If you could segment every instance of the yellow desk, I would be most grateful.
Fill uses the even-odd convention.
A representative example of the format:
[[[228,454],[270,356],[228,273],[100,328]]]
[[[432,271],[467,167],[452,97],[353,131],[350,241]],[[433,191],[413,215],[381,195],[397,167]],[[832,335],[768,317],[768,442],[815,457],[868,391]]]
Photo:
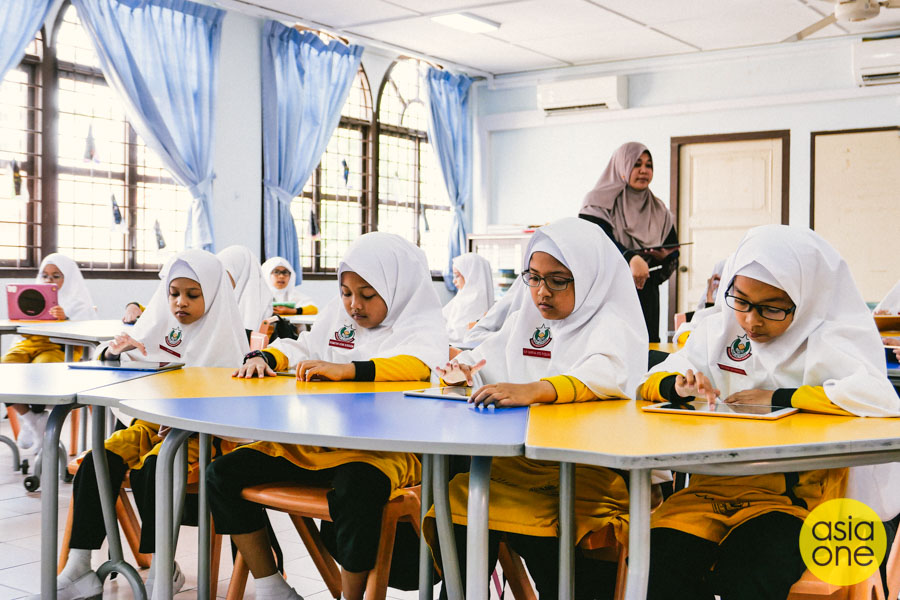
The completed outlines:
[[[649,343],[649,350],[655,350],[672,353],[677,351],[684,346],[674,343]]]
[[[571,552],[577,541],[573,539],[571,510],[574,485],[574,463],[583,463],[630,471],[630,509],[629,566],[626,597],[633,600],[645,598],[649,568],[650,469],[678,468],[694,473],[744,475],[883,463],[900,460],[900,419],[857,418],[800,413],[775,421],[766,421],[644,413],[639,407],[646,403],[625,400],[537,406],[531,408],[525,454],[530,458],[560,461],[560,600],[571,598]]]

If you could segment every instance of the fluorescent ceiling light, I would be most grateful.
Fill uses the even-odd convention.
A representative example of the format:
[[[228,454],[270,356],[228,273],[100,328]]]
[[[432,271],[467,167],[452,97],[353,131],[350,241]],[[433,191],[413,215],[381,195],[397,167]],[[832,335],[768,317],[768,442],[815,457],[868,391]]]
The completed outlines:
[[[432,20],[443,25],[450,27],[469,33],[485,33],[499,29],[501,24],[469,13],[452,13],[431,17]]]

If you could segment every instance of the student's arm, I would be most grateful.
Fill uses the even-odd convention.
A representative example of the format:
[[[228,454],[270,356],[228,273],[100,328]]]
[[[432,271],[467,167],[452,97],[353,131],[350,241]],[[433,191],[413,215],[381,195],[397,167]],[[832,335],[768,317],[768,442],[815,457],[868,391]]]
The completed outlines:
[[[314,305],[311,304],[303,306],[297,307],[297,314],[304,315],[314,315],[318,313],[318,308]]]
[[[430,377],[430,368],[419,359],[409,355],[399,355],[391,358],[377,358],[367,361],[353,361],[356,368],[355,381],[427,381]]]
[[[584,384],[578,379],[572,376],[566,375],[558,375],[547,378],[542,378],[541,381],[549,382],[553,387],[556,393],[556,404],[596,400],[597,396]]]
[[[675,384],[677,379],[678,373],[670,372],[657,372],[650,375],[645,382],[638,387],[638,396],[646,400],[654,402],[680,402],[682,403],[690,401],[692,397],[680,397],[675,390]]]
[[[776,390],[773,394],[772,401],[772,406],[794,407],[805,411],[846,416],[853,416],[853,414],[833,404],[825,393],[823,386],[807,386],[796,388],[784,388]]]

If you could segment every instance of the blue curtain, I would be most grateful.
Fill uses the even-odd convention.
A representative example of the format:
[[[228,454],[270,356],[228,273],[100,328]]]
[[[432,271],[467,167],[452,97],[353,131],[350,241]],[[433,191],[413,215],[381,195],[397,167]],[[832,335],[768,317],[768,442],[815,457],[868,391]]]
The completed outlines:
[[[291,28],[269,20],[264,27],[262,61],[262,102],[264,181],[264,241],[266,258],[282,256],[294,266],[299,283],[302,275],[297,234],[290,208],[293,198],[299,195],[318,163],[340,119],[341,111],[359,67],[363,46],[344,44],[336,40],[326,44],[316,34]]]
[[[0,82],[11,68],[17,66],[24,56],[26,46],[34,37],[42,25],[54,0],[3,0],[0,4],[0,26],[2,30],[0,37]]]
[[[130,123],[148,146],[157,153],[174,178],[191,192],[192,198],[186,232],[186,246],[214,250],[211,206],[213,174],[212,150],[218,55],[224,11],[184,0],[72,0],[95,45],[106,81],[123,97]]]
[[[429,94],[429,136],[436,153],[453,208],[453,216],[449,238],[449,260],[443,274],[446,287],[452,292],[456,289],[452,282],[452,260],[463,252],[466,242],[466,229],[463,211],[472,195],[472,120],[469,110],[468,93],[473,80],[465,75],[453,75],[448,72],[429,67],[426,77]]]

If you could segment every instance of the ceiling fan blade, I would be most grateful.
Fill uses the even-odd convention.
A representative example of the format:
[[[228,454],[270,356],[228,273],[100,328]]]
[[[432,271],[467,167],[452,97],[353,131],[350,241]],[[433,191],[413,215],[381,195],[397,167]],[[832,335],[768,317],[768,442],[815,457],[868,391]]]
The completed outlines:
[[[802,40],[822,29],[836,22],[836,18],[834,14],[831,14],[816,22],[784,40],[784,42],[790,42]],[[892,1],[897,1],[900,5],[900,0],[889,0]]]

